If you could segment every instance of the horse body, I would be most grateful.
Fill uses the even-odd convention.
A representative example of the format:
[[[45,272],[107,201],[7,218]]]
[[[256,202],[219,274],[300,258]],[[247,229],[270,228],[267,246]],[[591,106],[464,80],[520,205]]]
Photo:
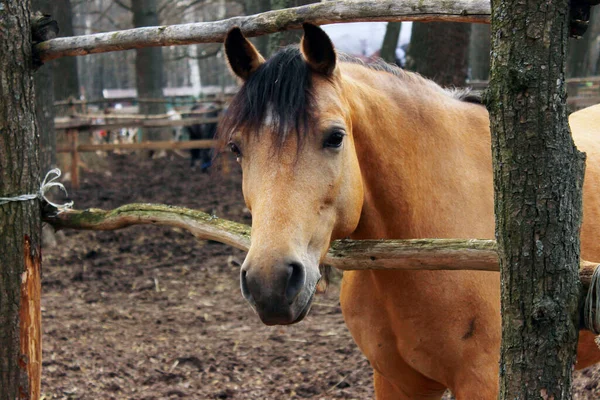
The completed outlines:
[[[252,244],[241,273],[242,292],[266,324],[296,323],[306,315],[314,292],[316,266],[326,252],[330,240],[349,236],[355,239],[464,238],[494,238],[494,213],[491,150],[488,113],[482,105],[469,103],[463,94],[446,92],[432,82],[413,74],[362,65],[356,62],[337,62],[327,36],[316,27],[306,26],[301,55],[312,71],[310,89],[314,95],[307,100],[315,116],[305,137],[276,133],[290,124],[276,99],[290,99],[294,96],[276,94],[281,88],[272,85],[258,93],[273,93],[264,115],[233,99],[231,119],[245,115],[244,120],[224,127],[233,131],[229,137],[244,171],[243,193],[253,216]],[[458,399],[496,399],[498,391],[498,365],[501,334],[499,273],[466,271],[345,271],[342,283],[341,302],[344,318],[353,337],[375,370],[375,390],[378,399],[439,399],[446,388],[451,388]],[[593,232],[600,228],[600,202],[596,199],[600,183],[600,145],[596,144],[599,133],[585,130],[591,122],[600,127],[600,105],[595,110],[573,114],[571,121],[577,146],[589,154],[584,191],[584,223],[582,229],[582,257],[589,259],[600,259],[600,245],[593,240]],[[288,83],[276,69],[296,64],[293,57],[282,55],[266,62],[240,34],[232,31],[225,44],[232,70],[249,84],[242,92],[243,100],[252,98],[248,91],[261,80],[275,78],[292,93],[297,83]],[[600,361],[600,353],[589,331],[580,336],[578,368]],[[258,134],[239,132],[255,116]]]
[[[493,192],[490,150],[489,121],[484,107],[454,99],[419,80],[390,80],[389,73],[369,70],[355,64],[340,64],[341,74],[353,114],[353,134],[360,165],[365,196],[360,223],[351,237],[356,239],[461,238],[494,238]],[[345,320],[356,341],[381,377],[376,378],[377,392],[403,393],[409,398],[441,396],[446,387],[461,388],[468,384],[480,396],[488,390],[490,398],[496,391],[498,351],[500,338],[499,277],[497,273],[465,271],[349,271],[344,273],[341,300]],[[363,110],[351,103],[366,96],[372,100],[377,110]],[[368,118],[381,110],[385,110],[385,118]],[[369,82],[368,87],[357,85],[352,81]]]

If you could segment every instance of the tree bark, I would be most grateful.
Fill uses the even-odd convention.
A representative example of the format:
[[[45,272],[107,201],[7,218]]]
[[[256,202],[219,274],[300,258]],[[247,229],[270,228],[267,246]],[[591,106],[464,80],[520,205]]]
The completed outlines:
[[[221,21],[133,29],[114,32],[80,36],[68,39],[60,38],[45,42],[36,47],[43,61],[68,56],[80,56],[95,53],[126,50],[136,48],[223,42],[228,31],[235,26],[240,26],[247,37],[253,37],[291,29],[299,29],[304,21],[320,25],[342,22],[403,21],[416,21],[429,22],[433,21],[476,22],[489,23],[490,3],[486,0],[459,0],[451,2],[440,2],[436,0],[409,0],[401,2],[394,0],[379,0],[375,2],[368,0],[354,0],[352,1],[328,1],[285,10],[275,10],[252,16],[234,17]]]
[[[387,25],[385,34],[380,52],[380,57],[387,62],[396,64],[396,49],[398,45],[399,38],[401,30],[401,22],[389,22]]]
[[[0,246],[2,253],[0,260],[0,400],[36,399],[40,397],[41,356],[40,305],[39,300],[41,255],[40,251],[41,223],[40,205],[38,200],[8,202],[0,206]],[[35,120],[35,104],[32,68],[32,48],[30,24],[30,0],[0,0],[0,99],[0,190],[0,197],[10,197],[38,192],[39,186],[39,171],[40,167],[38,154],[39,138]]]
[[[407,56],[406,68],[416,72],[435,81],[442,86],[465,86],[468,72],[468,54],[470,31],[470,25],[462,23],[437,23],[413,23],[411,41]]]
[[[471,30],[471,35],[469,47],[469,58],[470,80],[489,80],[490,62],[490,29],[489,25],[483,24],[473,24]]]
[[[522,2],[518,0],[492,0],[492,67],[488,101],[491,118],[495,196],[496,232],[499,250],[501,275],[502,332],[500,383],[501,399],[570,399],[573,368],[578,337],[578,302],[580,290],[578,276],[584,157],[576,148],[571,137],[567,119],[565,73],[567,38],[569,26],[569,0],[551,0],[544,2]]]
[[[80,92],[77,65],[77,59],[70,57],[66,57],[57,60],[51,63],[53,72],[54,88],[54,98],[57,100],[64,100],[72,97],[78,100]],[[52,10],[48,12],[58,23],[60,29],[59,34],[60,37],[69,37],[74,36],[72,7],[70,0],[52,0]],[[63,107],[63,109],[58,111],[63,114],[68,110],[68,107]]]
[[[163,56],[161,48],[141,48],[136,50],[136,83],[138,99],[142,98],[163,99],[163,94],[164,81],[163,72]],[[157,0],[132,0],[133,23],[136,28],[159,25]],[[165,112],[165,104],[157,102],[139,102],[139,112],[142,114],[160,114]],[[158,128],[147,128],[143,130],[143,136],[144,140],[167,140],[170,138],[166,131]]]

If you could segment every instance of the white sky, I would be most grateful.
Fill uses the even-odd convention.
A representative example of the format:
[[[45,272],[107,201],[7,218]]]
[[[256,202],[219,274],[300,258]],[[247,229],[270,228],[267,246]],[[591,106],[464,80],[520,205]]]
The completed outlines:
[[[341,51],[351,54],[363,54],[368,56],[380,49],[385,33],[387,22],[359,22],[357,23],[346,23],[326,25],[320,26],[325,30],[332,40],[336,48]],[[403,22],[400,35],[399,46],[409,43],[412,26],[412,22]]]

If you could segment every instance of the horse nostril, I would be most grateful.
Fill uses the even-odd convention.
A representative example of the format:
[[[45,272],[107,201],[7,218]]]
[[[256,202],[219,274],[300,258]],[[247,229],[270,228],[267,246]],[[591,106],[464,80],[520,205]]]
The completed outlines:
[[[291,262],[288,264],[288,268],[289,274],[287,284],[285,291],[286,298],[290,304],[295,300],[304,285],[305,281],[305,268],[301,263],[297,262]]]
[[[253,298],[248,287],[247,278],[247,274],[246,270],[242,269],[241,271],[240,278],[240,285],[242,294],[244,298],[252,304],[254,304],[255,303]]]

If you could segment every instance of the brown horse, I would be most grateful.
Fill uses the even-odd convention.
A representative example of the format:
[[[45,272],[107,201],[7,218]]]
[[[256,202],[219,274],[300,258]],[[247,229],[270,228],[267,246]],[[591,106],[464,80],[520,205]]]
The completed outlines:
[[[289,324],[301,321],[308,312],[320,274],[319,265],[333,239],[349,237],[354,239],[411,238],[494,238],[494,224],[491,150],[488,111],[467,92],[445,90],[420,76],[380,63],[366,64],[335,52],[331,41],[320,28],[306,24],[300,48],[284,48],[266,62],[236,27],[228,35],[224,44],[231,69],[244,82],[220,128],[243,169],[243,194],[253,217],[251,246],[241,270],[241,290],[265,324]],[[378,399],[439,399],[447,387],[460,399],[497,399],[500,332],[499,273],[467,271],[345,271],[340,295],[345,322],[375,371],[375,390]],[[600,230],[600,155],[599,134],[585,133],[588,126],[600,127],[599,108],[574,115],[573,126],[577,143],[588,155],[585,191],[585,222],[582,233],[582,257],[600,260],[600,241],[594,241],[593,231]],[[579,368],[600,360],[600,354],[589,331],[580,337]]]

